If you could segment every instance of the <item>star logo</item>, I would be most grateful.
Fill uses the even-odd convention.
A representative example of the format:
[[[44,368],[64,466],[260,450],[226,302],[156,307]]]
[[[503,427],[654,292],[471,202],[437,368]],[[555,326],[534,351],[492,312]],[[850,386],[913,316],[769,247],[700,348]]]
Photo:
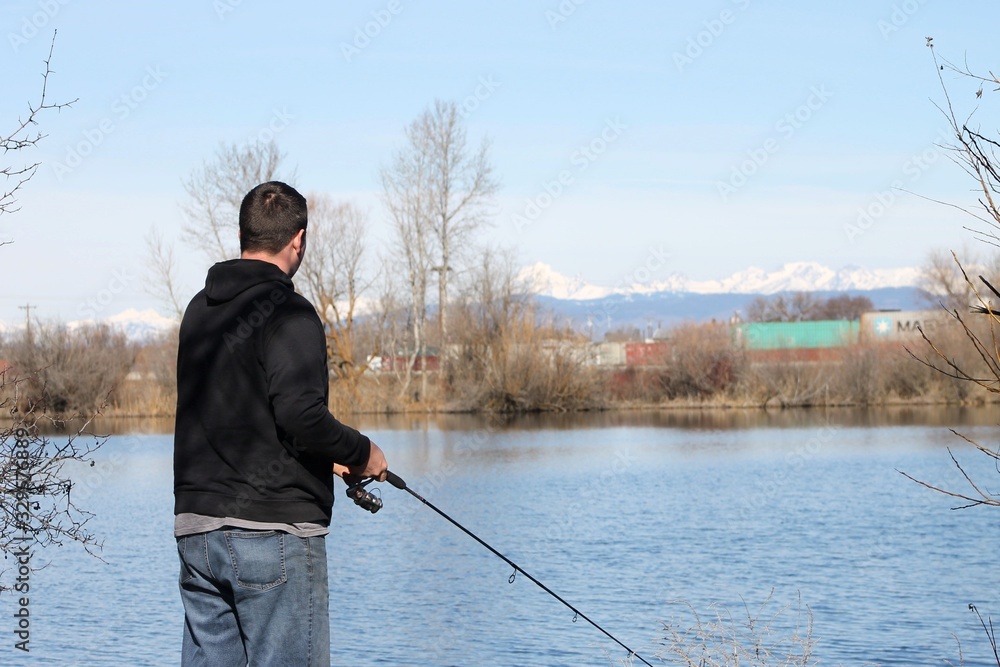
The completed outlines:
[[[875,318],[874,325],[874,331],[877,336],[885,336],[890,334],[892,330],[892,323],[891,318],[885,317]]]

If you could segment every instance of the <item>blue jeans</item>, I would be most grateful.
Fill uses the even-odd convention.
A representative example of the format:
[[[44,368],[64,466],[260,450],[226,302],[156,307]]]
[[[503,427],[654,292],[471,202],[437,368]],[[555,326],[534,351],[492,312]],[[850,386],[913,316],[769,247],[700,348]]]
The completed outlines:
[[[180,560],[180,592],[185,611],[182,663],[185,667],[245,667],[248,663],[254,667],[328,667],[330,663],[330,641],[326,547],[324,537],[301,538],[278,531],[256,531],[232,528],[176,538]]]

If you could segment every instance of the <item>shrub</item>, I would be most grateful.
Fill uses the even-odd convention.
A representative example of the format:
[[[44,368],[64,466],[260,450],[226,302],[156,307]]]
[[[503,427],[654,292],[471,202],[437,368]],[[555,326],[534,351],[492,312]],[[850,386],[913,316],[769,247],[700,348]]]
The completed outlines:
[[[123,332],[114,329],[107,325],[89,325],[71,329],[62,325],[47,324],[30,327],[6,346],[5,355],[16,376],[25,381],[18,383],[17,409],[22,413],[47,411],[57,415],[84,414],[90,413],[106,402],[110,393],[120,386],[134,363],[136,351]]]

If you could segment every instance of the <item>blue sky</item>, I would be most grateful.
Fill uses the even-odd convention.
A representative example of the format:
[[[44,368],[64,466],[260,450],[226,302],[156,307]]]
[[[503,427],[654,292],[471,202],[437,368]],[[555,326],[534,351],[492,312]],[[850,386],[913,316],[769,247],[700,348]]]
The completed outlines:
[[[370,212],[373,249],[386,240],[385,217],[378,204],[377,171],[402,139],[402,128],[438,98],[463,104],[470,139],[489,138],[501,189],[494,223],[481,242],[516,247],[522,263],[546,262],[562,273],[607,286],[631,279],[652,255],[670,255],[653,280],[677,271],[696,279],[721,278],[751,265],[771,269],[793,260],[884,268],[918,265],[932,248],[958,248],[969,242],[971,218],[910,193],[972,206],[971,184],[935,145],[947,127],[934,102],[943,98],[924,36],[934,36],[938,54],[983,72],[1000,67],[995,27],[1000,21],[1000,3],[929,0],[851,0],[835,3],[747,0],[700,2],[570,0],[444,3],[427,0],[267,3],[255,0],[149,3],[38,0],[0,3],[0,59],[6,80],[0,122],[7,131],[36,96],[53,29],[58,29],[49,93],[53,102],[79,98],[72,108],[42,116],[40,129],[48,135],[34,152],[3,157],[10,164],[42,160],[41,169],[19,198],[20,212],[0,217],[0,264],[5,286],[0,296],[0,321],[24,318],[17,306],[32,303],[41,317],[77,320],[103,294],[98,315],[158,305],[145,293],[145,237],[153,226],[176,244],[187,294],[199,288],[209,261],[179,242],[183,180],[221,144],[273,135],[297,173],[296,188],[356,202]],[[968,113],[975,105],[973,81],[947,77],[959,112]],[[985,131],[995,131],[1000,94],[985,93],[976,116]]]

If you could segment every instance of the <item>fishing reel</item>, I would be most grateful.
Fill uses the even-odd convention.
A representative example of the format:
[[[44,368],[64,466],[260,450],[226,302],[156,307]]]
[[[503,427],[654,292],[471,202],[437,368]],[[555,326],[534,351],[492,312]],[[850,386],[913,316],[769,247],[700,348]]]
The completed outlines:
[[[375,479],[369,478],[348,487],[346,494],[357,505],[363,509],[369,511],[374,514],[383,506],[382,498],[366,490],[364,487]]]

